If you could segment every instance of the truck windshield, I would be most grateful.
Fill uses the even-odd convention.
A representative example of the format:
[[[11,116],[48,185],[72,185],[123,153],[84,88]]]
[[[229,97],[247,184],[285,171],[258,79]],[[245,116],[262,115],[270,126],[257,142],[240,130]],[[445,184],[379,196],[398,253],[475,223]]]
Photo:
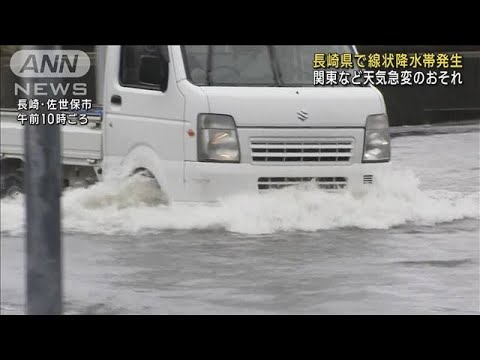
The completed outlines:
[[[354,53],[353,47],[349,45],[256,45],[252,46],[248,45],[189,45],[183,47],[183,54],[188,79],[196,85],[201,86],[313,86],[313,61],[316,53],[328,54],[333,53],[341,54],[348,53]]]

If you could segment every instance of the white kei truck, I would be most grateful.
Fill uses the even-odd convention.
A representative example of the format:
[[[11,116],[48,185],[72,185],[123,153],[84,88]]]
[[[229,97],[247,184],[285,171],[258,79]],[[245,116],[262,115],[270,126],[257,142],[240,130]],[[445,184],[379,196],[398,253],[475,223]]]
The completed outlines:
[[[65,186],[87,185],[109,177],[127,176],[142,172],[154,177],[170,202],[213,202],[223,197],[239,193],[256,193],[310,182],[321,189],[362,193],[374,182],[375,174],[390,163],[390,135],[385,103],[381,94],[374,86],[314,86],[312,65],[315,53],[357,53],[354,45],[249,46],[245,45],[178,45],[138,46],[104,46],[103,72],[98,81],[102,83],[102,109],[96,114],[91,114],[87,125],[61,125],[63,174]],[[2,196],[10,196],[22,191],[24,154],[23,137],[24,126],[18,122],[16,109],[1,109],[1,141],[0,145]]]

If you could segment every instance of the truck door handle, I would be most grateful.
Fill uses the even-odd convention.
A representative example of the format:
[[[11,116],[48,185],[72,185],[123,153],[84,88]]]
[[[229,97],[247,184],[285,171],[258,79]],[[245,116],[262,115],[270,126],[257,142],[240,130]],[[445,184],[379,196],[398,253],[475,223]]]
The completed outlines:
[[[111,103],[114,104],[121,105],[122,101],[122,100],[121,96],[117,95],[112,95],[111,99]]]

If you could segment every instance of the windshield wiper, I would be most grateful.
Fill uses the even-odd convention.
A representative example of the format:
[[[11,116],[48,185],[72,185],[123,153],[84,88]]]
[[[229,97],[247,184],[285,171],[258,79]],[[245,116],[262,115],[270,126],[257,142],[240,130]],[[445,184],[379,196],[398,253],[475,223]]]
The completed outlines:
[[[278,85],[279,86],[280,86],[284,85],[281,72],[280,69],[274,48],[271,44],[270,46],[269,44],[268,49],[270,60],[274,75],[274,78]]]

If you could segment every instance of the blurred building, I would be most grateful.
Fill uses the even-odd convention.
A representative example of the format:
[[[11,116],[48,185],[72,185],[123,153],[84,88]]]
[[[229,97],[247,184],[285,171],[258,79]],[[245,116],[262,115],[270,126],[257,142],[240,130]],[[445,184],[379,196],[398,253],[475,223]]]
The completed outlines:
[[[384,96],[391,125],[403,125],[424,124],[475,119],[480,119],[480,45],[467,46],[463,45],[357,45],[357,50],[362,53],[460,53],[463,58],[463,66],[462,73],[463,84],[458,86],[444,86],[440,85],[430,86],[426,85],[408,86],[377,86]]]

